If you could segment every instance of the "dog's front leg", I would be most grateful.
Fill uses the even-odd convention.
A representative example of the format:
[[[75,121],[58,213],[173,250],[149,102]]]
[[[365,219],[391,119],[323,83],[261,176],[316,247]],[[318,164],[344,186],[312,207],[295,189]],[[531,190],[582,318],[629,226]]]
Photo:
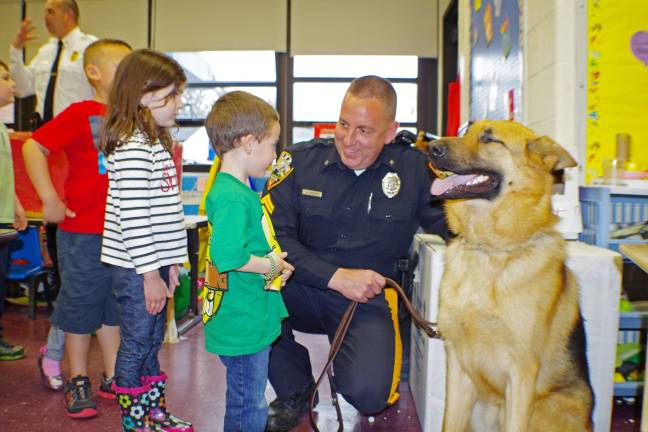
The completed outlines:
[[[446,341],[447,374],[446,381],[446,400],[443,432],[465,432],[467,429],[471,413],[477,397],[477,391],[472,381],[462,367],[450,342]]]
[[[538,370],[537,362],[529,361],[517,363],[511,367],[511,371],[506,389],[506,432],[527,432],[531,414],[531,408],[533,401]]]

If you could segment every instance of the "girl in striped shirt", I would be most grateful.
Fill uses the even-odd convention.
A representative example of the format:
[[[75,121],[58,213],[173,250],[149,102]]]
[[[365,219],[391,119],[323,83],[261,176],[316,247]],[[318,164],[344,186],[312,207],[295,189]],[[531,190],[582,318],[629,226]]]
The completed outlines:
[[[167,298],[171,298],[178,283],[178,264],[187,261],[187,245],[183,211],[179,193],[175,167],[171,155],[172,140],[168,128],[174,125],[177,112],[182,105],[181,96],[187,78],[177,62],[161,53],[150,50],[137,50],[126,56],[117,69],[102,131],[101,149],[106,156],[109,185],[105,215],[101,260],[112,266],[113,283],[121,329],[121,341],[116,361],[114,389],[121,409],[123,432],[157,430],[168,432],[193,432],[192,423],[173,417],[166,409],[165,387],[166,375],[159,370],[158,353],[164,338]]]

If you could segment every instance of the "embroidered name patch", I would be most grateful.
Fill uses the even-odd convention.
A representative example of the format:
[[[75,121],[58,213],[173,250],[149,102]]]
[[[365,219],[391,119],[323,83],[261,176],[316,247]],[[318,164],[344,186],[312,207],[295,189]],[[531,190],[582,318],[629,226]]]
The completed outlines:
[[[318,191],[304,188],[304,189],[301,190],[302,195],[320,198],[322,198],[323,194],[321,191]]]

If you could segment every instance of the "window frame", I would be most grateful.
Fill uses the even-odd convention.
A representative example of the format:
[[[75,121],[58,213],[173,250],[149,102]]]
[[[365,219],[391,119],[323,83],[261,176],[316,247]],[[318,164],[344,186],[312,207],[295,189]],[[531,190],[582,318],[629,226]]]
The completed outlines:
[[[418,57],[417,78],[402,78],[384,77],[392,83],[405,83],[417,85],[417,122],[403,122],[399,125],[404,128],[414,128],[437,134],[437,64],[437,59]],[[293,121],[293,88],[295,83],[347,83],[358,77],[294,77],[294,59],[286,54],[279,54],[286,57],[280,59],[277,63],[283,62],[282,67],[285,74],[280,74],[278,69],[279,85],[278,89],[282,96],[277,96],[278,106],[280,100],[289,105],[280,112],[281,116],[282,130],[280,140],[283,147],[293,144],[292,139],[294,127],[311,127],[319,121]]]
[[[210,89],[220,87],[239,87],[244,88],[259,87],[274,88],[277,107],[279,110],[279,97],[281,93],[279,87],[281,81],[277,65],[279,61],[279,57],[277,52],[275,52],[275,81],[213,81],[187,82],[186,89]],[[178,119],[176,123],[178,127],[195,127],[204,125],[204,118],[202,119]]]
[[[278,147],[279,151],[287,146],[294,144],[292,140],[294,127],[311,127],[318,122],[293,121],[293,85],[297,82],[321,82],[326,83],[349,82],[358,77],[340,78],[294,77],[293,58],[286,52],[275,52],[276,81],[258,82],[224,82],[218,81],[212,82],[188,83],[188,87],[202,88],[223,87],[274,87],[276,91],[276,108],[280,115],[281,133]],[[412,83],[417,84],[417,121],[402,123],[401,127],[412,127],[439,135],[437,124],[438,100],[438,75],[437,66],[438,62],[436,58],[423,58],[419,57],[417,78],[386,78],[395,83]],[[184,120],[179,119],[177,123],[178,127],[199,127],[204,125],[204,119]]]

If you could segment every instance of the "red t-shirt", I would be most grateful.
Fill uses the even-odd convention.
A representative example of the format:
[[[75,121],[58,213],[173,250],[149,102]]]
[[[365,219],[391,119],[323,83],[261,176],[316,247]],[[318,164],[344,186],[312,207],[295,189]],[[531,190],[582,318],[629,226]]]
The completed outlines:
[[[54,154],[64,151],[68,160],[68,174],[64,185],[65,201],[67,207],[77,214],[74,218],[67,217],[58,225],[63,230],[76,233],[103,234],[104,216],[108,184],[108,178],[103,157],[99,151],[99,135],[102,121],[106,111],[106,105],[95,101],[89,100],[72,104],[53,119],[34,132],[33,139]]]

